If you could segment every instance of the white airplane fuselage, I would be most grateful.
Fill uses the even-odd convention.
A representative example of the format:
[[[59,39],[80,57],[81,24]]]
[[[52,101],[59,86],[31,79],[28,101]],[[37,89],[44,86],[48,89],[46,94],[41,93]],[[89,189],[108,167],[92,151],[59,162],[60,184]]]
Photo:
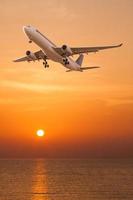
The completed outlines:
[[[36,44],[42,49],[49,59],[53,60],[52,61],[61,63],[63,66],[71,70],[80,71],[81,71],[80,65],[79,65],[73,60],[69,57],[65,57],[67,59],[68,63],[69,64],[65,64],[63,60],[65,58],[59,54],[54,50],[55,49],[53,48],[57,46],[54,44],[46,37],[35,28],[30,26],[24,26],[23,28],[24,32],[28,37],[30,41],[32,41]]]

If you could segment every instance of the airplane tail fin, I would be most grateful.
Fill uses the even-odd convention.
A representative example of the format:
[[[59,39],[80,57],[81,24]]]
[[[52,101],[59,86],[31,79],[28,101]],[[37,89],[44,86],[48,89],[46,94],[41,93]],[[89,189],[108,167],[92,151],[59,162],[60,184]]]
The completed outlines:
[[[81,54],[76,61],[77,64],[81,66],[84,58],[84,56],[85,55]]]

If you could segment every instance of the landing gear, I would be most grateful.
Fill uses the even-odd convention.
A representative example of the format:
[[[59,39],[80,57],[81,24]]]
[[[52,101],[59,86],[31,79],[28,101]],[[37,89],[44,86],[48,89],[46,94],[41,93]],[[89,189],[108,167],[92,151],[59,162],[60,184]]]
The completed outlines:
[[[29,43],[32,43],[31,39],[30,41],[29,39]]]
[[[49,68],[48,62],[46,60],[44,63],[43,61],[44,68]]]
[[[69,64],[69,62],[67,58],[64,58],[63,61],[65,65]]]

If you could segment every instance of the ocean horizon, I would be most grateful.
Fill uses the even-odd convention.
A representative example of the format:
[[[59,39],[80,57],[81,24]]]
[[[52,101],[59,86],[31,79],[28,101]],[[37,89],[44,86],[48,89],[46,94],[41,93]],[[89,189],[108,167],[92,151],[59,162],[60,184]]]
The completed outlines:
[[[0,159],[0,200],[57,200],[112,200],[118,200],[133,199],[133,192],[132,188],[133,180],[133,159]]]

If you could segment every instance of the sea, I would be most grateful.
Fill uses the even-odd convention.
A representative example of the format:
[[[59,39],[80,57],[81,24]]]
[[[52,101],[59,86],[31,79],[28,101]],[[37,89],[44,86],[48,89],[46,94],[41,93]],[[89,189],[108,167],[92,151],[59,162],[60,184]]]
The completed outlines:
[[[0,160],[0,200],[133,200],[133,160],[123,159],[124,160],[116,159],[18,159],[10,160],[6,159],[4,160]]]

